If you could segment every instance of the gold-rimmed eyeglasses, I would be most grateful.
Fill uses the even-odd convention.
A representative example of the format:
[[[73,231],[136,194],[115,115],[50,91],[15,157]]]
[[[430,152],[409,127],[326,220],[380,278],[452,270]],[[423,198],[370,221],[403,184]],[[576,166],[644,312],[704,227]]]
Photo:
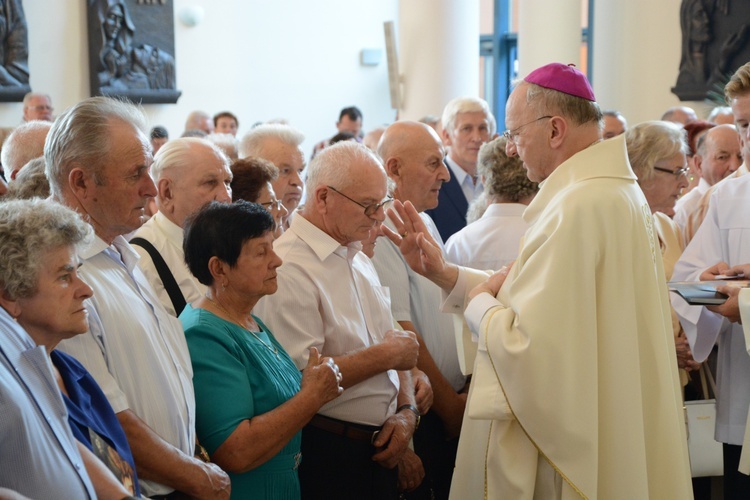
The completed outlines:
[[[532,124],[544,119],[549,119],[553,117],[550,115],[546,115],[536,119],[519,126],[511,130],[507,130],[503,132],[503,136],[506,138],[508,142],[515,143],[515,140],[520,130],[525,127]]]

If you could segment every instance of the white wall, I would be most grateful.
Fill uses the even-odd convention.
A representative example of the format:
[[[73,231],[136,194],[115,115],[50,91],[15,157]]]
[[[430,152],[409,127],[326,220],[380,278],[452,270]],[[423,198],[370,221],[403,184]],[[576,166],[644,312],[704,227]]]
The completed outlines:
[[[616,109],[622,112],[631,126],[643,121],[659,119],[665,110],[674,105],[686,105],[694,107],[699,117],[705,117],[710,110],[710,106],[699,102],[682,102],[669,90],[676,84],[681,54],[681,35],[679,13],[681,0],[662,0],[655,2],[648,0],[596,0],[594,11],[593,87],[600,105],[605,109]]]
[[[363,111],[365,131],[393,121],[396,113],[390,107],[385,57],[376,67],[360,66],[359,55],[362,48],[384,48],[383,22],[396,19],[398,12],[397,0],[216,0],[174,0],[175,13],[185,6],[201,6],[205,13],[203,23],[188,29],[175,18],[175,45],[177,65],[177,86],[183,93],[177,104],[144,105],[152,125],[165,125],[173,138],[182,134],[185,118],[190,111],[201,108],[211,114],[225,110],[233,111],[240,119],[240,134],[245,133],[254,122],[283,117],[306,135],[305,151],[308,155],[314,143],[335,133],[334,124],[341,108],[355,104]],[[23,0],[29,31],[29,61],[32,90],[51,94],[56,114],[89,95],[86,11],[85,0]],[[21,103],[0,103],[0,126],[15,126],[23,113]]]

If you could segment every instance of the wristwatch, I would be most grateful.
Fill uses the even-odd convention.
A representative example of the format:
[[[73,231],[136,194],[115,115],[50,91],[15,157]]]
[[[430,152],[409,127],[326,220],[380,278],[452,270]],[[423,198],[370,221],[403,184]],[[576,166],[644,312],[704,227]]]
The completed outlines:
[[[400,413],[403,410],[407,409],[414,413],[416,417],[415,431],[416,430],[417,430],[419,426],[421,419],[421,415],[419,411],[414,405],[408,404],[404,404],[397,408],[397,409],[396,413]]]

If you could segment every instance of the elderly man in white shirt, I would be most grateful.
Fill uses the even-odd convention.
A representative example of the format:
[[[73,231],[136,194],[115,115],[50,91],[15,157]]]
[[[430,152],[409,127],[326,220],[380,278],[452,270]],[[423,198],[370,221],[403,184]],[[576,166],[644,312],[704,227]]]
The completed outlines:
[[[138,230],[130,242],[141,257],[138,263],[159,299],[170,314],[178,317],[186,303],[190,303],[205,295],[206,289],[190,272],[184,260],[183,242],[184,226],[189,216],[211,201],[230,202],[232,175],[226,155],[214,144],[200,138],[181,138],[170,141],[161,148],[154,160],[150,173],[157,188],[156,204],[159,211]],[[166,266],[166,270],[156,264],[160,258]]]
[[[85,99],[64,112],[55,123],[45,144],[45,160],[53,198],[76,210],[91,223],[97,237],[81,254],[80,275],[94,291],[94,297],[85,304],[90,317],[90,332],[60,343],[59,348],[77,358],[94,377],[109,400],[128,438],[145,495],[154,496],[169,494],[175,490],[197,497],[228,498],[230,486],[228,476],[216,466],[195,457],[195,405],[189,354],[180,322],[166,311],[137,265],[138,255],[122,236],[140,227],[145,217],[144,208],[149,198],[156,195],[156,189],[149,175],[151,157],[145,120],[139,109],[129,104],[103,97]]]
[[[383,204],[387,202],[386,175],[374,154],[356,142],[341,142],[322,151],[310,165],[307,180],[308,202],[292,221],[290,228],[274,243],[274,250],[284,262],[278,270],[278,292],[261,300],[254,310],[274,333],[300,369],[306,365],[309,348],[314,346],[325,356],[331,356],[341,369],[345,391],[340,397],[324,406],[303,431],[300,480],[303,497],[382,499],[398,497],[396,467],[403,460],[409,441],[418,423],[419,413],[415,406],[412,382],[408,371],[416,364],[419,346],[413,333],[393,330],[388,288],[381,286],[371,262],[360,250],[371,229],[384,220]]]

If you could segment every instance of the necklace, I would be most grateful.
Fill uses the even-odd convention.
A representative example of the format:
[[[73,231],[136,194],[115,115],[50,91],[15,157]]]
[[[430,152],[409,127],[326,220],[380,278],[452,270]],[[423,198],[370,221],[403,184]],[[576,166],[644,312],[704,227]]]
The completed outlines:
[[[207,300],[213,304],[227,316],[231,322],[239,326],[249,333],[259,342],[267,349],[273,353],[277,359],[280,359],[278,353],[278,349],[275,345],[270,345],[261,339],[256,333],[245,326],[240,322],[236,321],[228,311],[218,302],[212,299],[206,294],[205,296]]]

